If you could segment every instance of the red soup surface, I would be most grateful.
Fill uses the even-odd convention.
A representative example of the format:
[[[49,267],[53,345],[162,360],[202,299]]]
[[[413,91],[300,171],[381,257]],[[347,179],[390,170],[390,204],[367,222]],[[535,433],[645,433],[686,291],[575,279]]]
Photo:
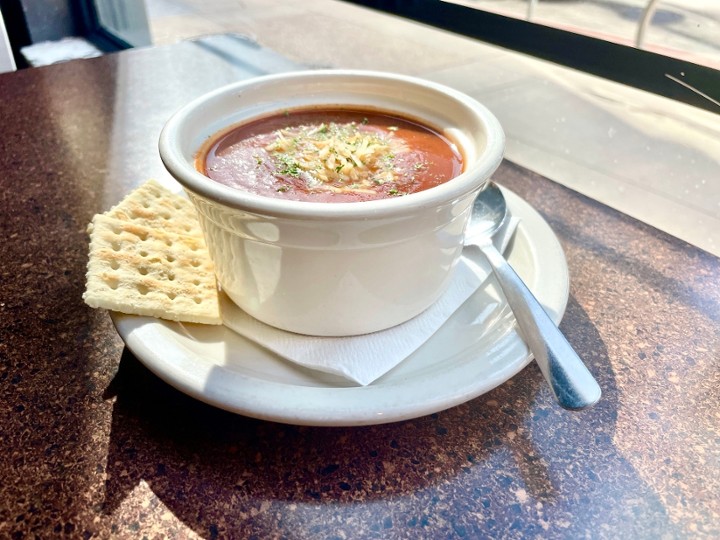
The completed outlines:
[[[258,195],[301,201],[326,202],[358,202],[400,196],[428,189],[448,181],[462,172],[462,156],[453,142],[433,129],[411,120],[381,112],[338,108],[332,108],[290,110],[229,128],[209,140],[196,156],[196,168],[210,178],[220,183]]]

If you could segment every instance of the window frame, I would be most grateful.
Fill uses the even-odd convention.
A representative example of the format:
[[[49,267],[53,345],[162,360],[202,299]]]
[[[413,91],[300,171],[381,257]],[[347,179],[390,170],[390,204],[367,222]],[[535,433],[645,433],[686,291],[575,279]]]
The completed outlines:
[[[681,102],[720,114],[720,71],[684,60],[568,31],[440,0],[344,0],[344,1],[400,16],[422,23],[523,53],[647,91]],[[716,95],[704,94],[711,91]]]
[[[111,52],[133,48],[133,45],[115,33],[105,27],[100,20],[97,9],[93,0],[77,0],[78,11],[80,19],[86,38],[91,41],[100,49],[107,52]]]

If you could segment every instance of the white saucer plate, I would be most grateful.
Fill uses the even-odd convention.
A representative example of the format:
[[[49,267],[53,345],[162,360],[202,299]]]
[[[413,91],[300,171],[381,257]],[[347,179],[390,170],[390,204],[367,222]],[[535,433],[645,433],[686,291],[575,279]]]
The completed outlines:
[[[169,384],[192,397],[222,409],[255,418],[299,425],[354,426],[394,422],[434,413],[468,401],[489,391],[515,375],[531,361],[532,357],[516,330],[516,322],[491,276],[476,293],[419,349],[395,368],[368,386],[359,387],[339,377],[310,370],[286,361],[225,327],[175,323],[152,318],[110,313],[117,331],[133,354],[154,373]],[[505,255],[555,321],[561,321],[569,295],[568,267],[560,243],[547,223],[528,203],[509,190],[503,189],[513,216],[522,219]],[[476,323],[477,314],[494,302],[496,306],[493,316]]]

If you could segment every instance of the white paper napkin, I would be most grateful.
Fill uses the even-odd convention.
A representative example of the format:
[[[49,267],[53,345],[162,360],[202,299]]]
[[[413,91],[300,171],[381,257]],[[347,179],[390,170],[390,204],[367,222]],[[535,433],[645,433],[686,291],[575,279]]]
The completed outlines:
[[[467,299],[480,287],[491,271],[486,261],[469,263],[462,258],[455,269],[449,288],[437,302],[421,314],[407,322],[387,330],[361,336],[341,337],[322,337],[306,336],[283,331],[260,322],[244,312],[224,295],[221,302],[224,325],[241,335],[261,345],[288,360],[308,368],[339,375],[360,385],[368,385],[400,363],[430,338]],[[510,218],[494,238],[495,245],[502,253],[510,242],[519,222],[519,218]]]

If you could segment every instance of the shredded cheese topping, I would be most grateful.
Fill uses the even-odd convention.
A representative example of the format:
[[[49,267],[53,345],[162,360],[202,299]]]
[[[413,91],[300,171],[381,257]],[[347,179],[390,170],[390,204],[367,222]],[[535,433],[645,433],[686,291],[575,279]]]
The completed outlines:
[[[340,192],[374,193],[374,187],[394,181],[396,177],[395,162],[396,155],[406,150],[404,142],[393,136],[392,127],[387,133],[363,128],[362,122],[338,123],[331,122],[318,125],[304,125],[276,130],[274,141],[264,148],[275,160],[278,174],[304,179],[308,188]]]

